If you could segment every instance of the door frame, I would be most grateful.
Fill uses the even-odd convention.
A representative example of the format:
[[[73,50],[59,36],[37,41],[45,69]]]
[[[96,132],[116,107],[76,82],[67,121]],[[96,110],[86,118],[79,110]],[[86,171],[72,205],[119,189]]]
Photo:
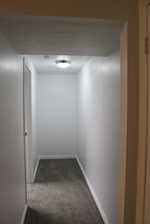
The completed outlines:
[[[118,198],[118,209],[117,207],[118,212],[117,216],[118,222],[120,224],[125,224],[125,217],[126,203],[125,205],[126,200],[127,190],[127,186],[128,182],[126,181],[127,173],[127,169],[128,163],[127,159],[128,147],[127,143],[128,121],[128,77],[129,73],[128,66],[128,31],[129,33],[128,26],[128,22],[126,22],[122,27],[122,31],[120,35],[120,53],[121,59],[120,63],[121,67],[121,103],[120,101],[121,107],[121,119],[120,123],[121,127],[121,142],[120,140],[121,146],[121,156],[120,165],[121,167],[119,183],[118,189],[119,187]],[[23,56],[23,106],[24,108],[24,66],[31,72],[25,62],[25,58]],[[27,202],[27,181],[25,178],[26,190],[26,204]],[[27,172],[26,161],[26,149],[25,152],[25,172]],[[31,165],[30,168],[30,173],[33,174],[33,171]],[[25,123],[25,113],[24,109],[23,107],[24,114],[24,125]],[[33,180],[33,175],[31,175],[31,184]],[[25,148],[25,136],[24,138],[24,150]]]
[[[150,88],[148,81],[149,81],[148,68],[148,48],[147,44],[148,38],[148,16],[147,11],[149,3],[150,5],[150,0],[139,0],[139,132],[138,153],[138,160],[137,181],[137,197],[136,218],[136,224],[147,224],[146,221],[146,192],[147,172],[147,168],[148,140],[148,127],[148,118],[149,102],[148,104],[149,96],[148,98],[149,93],[148,89]]]
[[[128,164],[127,163],[127,142],[128,122],[128,72],[128,22],[127,22],[122,26],[122,30],[120,34],[120,64],[121,70],[120,68],[121,82],[121,99],[120,103],[121,107],[121,119],[120,123],[121,129],[121,142],[120,140],[121,148],[121,154],[120,167],[121,167],[119,179],[118,192],[118,198],[117,202],[118,206],[117,211],[118,209],[117,219],[119,224],[125,224],[125,211],[126,207],[125,203],[126,199],[127,191],[126,192],[127,187],[126,176],[127,174],[126,169]],[[24,66],[30,71],[26,65],[24,61]],[[31,181],[32,183],[32,179],[31,177]],[[27,169],[26,167],[24,168]],[[31,172],[32,174],[32,169]],[[26,165],[26,161],[25,164]]]
[[[31,75],[32,75],[30,70],[26,64],[25,59],[25,57],[23,57],[23,118],[24,136],[24,141],[25,161],[25,179],[26,189],[28,183],[32,183],[33,181],[33,171],[32,154],[32,117],[31,100]],[[26,105],[25,96],[25,90],[27,83],[25,81],[25,68],[29,73],[30,74],[29,81],[29,86],[26,88],[29,89],[29,94],[30,100],[29,98],[29,103],[28,107],[30,108],[30,115],[26,113],[26,108],[25,110]],[[27,116],[29,115],[30,123],[30,130],[26,130],[26,116]],[[26,139],[28,136],[29,140],[28,152],[27,153],[26,143]],[[26,198],[27,196],[27,192],[26,193]],[[27,189],[25,190],[27,191]]]

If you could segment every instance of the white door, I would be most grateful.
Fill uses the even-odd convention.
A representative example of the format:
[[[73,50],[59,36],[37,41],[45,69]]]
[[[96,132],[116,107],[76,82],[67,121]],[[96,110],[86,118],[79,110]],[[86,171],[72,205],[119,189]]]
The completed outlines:
[[[26,174],[26,183],[32,183],[33,179],[33,172],[32,155],[32,134],[32,130],[31,109],[31,73],[27,66],[26,66],[24,62],[23,65],[24,85],[23,83],[24,87],[24,132],[25,152],[25,156]]]

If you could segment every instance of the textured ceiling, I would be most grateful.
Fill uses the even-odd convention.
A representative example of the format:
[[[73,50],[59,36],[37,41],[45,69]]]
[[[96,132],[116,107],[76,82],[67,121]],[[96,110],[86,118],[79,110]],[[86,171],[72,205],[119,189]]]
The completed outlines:
[[[110,54],[118,49],[120,40],[119,41],[120,31],[122,26],[122,22],[108,22],[96,20],[74,18],[54,17],[38,17],[16,16],[0,16],[0,29],[11,44],[14,48],[19,54],[36,54],[40,55],[44,54],[57,55],[70,55],[93,56],[105,56]]]
[[[85,56],[68,56],[68,58],[71,62],[71,65],[67,68],[63,69],[58,67],[56,63],[57,55],[50,55],[48,56],[50,57],[46,58],[42,55],[32,55],[28,56],[27,56],[34,66],[37,73],[40,74],[70,74],[78,74],[78,73],[82,67],[90,58],[91,57]]]

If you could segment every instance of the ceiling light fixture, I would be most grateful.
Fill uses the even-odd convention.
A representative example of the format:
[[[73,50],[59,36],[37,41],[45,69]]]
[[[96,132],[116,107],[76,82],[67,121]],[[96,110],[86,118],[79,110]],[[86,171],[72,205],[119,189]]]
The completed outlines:
[[[72,62],[66,59],[58,59],[57,61],[56,59],[56,63],[58,67],[62,68],[66,68],[70,66],[71,63]]]

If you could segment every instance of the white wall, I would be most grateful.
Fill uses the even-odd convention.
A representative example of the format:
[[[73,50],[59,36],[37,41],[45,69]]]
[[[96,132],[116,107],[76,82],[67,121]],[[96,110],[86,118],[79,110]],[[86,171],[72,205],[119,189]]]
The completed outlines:
[[[102,208],[107,218],[109,224],[117,224],[117,196],[120,166],[120,123],[121,111],[120,104],[121,100],[120,87],[120,82],[119,55],[115,54],[106,58],[93,58],[84,66],[80,74],[79,108],[79,141],[78,156],[86,174],[94,190],[100,205]]]
[[[25,181],[24,158],[23,135],[23,86],[22,61],[20,57],[18,57],[9,44],[0,33],[0,223],[3,224],[20,224],[22,214],[25,204]]]
[[[39,74],[37,81],[37,119],[38,153],[40,155],[46,156],[49,155],[75,155],[77,144],[77,86],[78,76],[70,74],[63,74]]]

